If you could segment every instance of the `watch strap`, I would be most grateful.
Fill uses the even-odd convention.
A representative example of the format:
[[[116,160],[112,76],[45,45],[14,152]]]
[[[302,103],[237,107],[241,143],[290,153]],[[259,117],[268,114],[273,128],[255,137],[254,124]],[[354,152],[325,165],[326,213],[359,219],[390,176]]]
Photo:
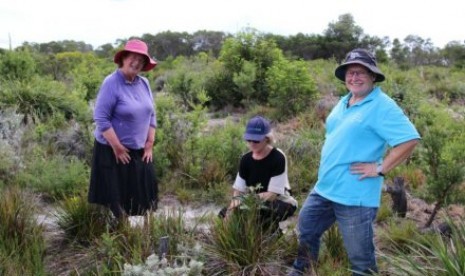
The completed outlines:
[[[385,177],[385,174],[381,171],[383,170],[383,166],[380,164],[379,166],[378,164],[376,171],[378,176]]]

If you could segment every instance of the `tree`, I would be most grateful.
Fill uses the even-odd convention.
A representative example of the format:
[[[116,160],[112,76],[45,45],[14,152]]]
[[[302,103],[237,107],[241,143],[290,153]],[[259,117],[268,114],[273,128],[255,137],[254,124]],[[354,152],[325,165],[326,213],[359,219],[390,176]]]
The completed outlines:
[[[344,14],[339,16],[338,21],[333,23],[329,23],[327,28],[324,32],[325,45],[327,52],[325,58],[330,58],[334,57],[337,60],[342,60],[349,51],[355,48],[359,47],[359,43],[363,35],[363,29],[355,24],[354,17],[350,14]]]
[[[290,58],[299,59],[309,60],[316,59],[322,57],[322,49],[320,41],[321,36],[311,35],[306,35],[302,33],[297,33],[299,34],[289,36],[288,38],[282,36],[269,34],[265,36],[267,39],[271,39],[275,41],[277,45],[284,53],[284,54]]]
[[[55,54],[63,52],[71,52],[76,51],[86,53],[84,52],[89,52],[93,51],[93,46],[82,41],[66,40],[62,41],[53,41],[45,43],[33,43],[25,42],[17,49],[31,48],[40,53],[51,54]]]
[[[218,57],[219,54],[224,41],[227,37],[231,37],[222,32],[216,31],[208,31],[204,30],[202,31],[198,31],[192,34],[191,43],[193,45],[193,49],[194,53],[204,52],[208,53],[210,52],[214,57]]]
[[[465,150],[465,125],[463,119],[452,118],[443,108],[433,107],[430,105],[423,105],[420,109],[420,115],[417,119],[416,124],[422,136],[422,144],[424,151],[421,157],[428,166],[427,191],[426,199],[430,200],[435,202],[433,211],[424,227],[429,227],[433,221],[437,213],[442,206],[447,203],[456,201],[460,199],[456,194],[459,187],[465,179],[465,161],[462,154]]]
[[[446,65],[455,67],[458,69],[464,69],[465,67],[465,42],[461,43],[457,41],[453,41],[453,42],[448,43],[442,51],[442,55],[443,55],[445,59],[444,61]]]
[[[190,56],[194,53],[194,49],[192,40],[192,36],[186,32],[176,32],[166,31],[164,32],[158,33],[155,35],[148,34],[144,34],[141,39],[147,43],[150,52],[153,53],[154,57],[159,60],[164,60],[170,56],[175,57],[182,55],[183,56]]]
[[[398,66],[403,69],[408,69],[409,67],[408,63],[409,49],[405,46],[396,38],[393,42],[393,47],[391,48],[390,55],[391,57]]]
[[[112,59],[116,51],[112,44],[111,43],[107,43],[98,47],[95,51],[95,53],[98,57]]]
[[[400,44],[399,40],[394,40],[394,46],[391,52],[393,57],[401,68],[408,68],[416,66],[427,65],[442,65],[442,60],[440,57],[438,48],[434,47],[434,46],[430,39],[424,39],[418,36],[414,35],[408,35],[404,40],[404,45]]]

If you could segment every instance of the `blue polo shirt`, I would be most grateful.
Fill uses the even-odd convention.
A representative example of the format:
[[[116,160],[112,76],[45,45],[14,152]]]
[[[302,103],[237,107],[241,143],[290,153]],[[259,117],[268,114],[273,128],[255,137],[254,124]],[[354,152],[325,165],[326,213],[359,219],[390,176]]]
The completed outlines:
[[[350,93],[341,99],[328,116],[326,122],[326,136],[322,151],[317,183],[314,189],[318,194],[332,201],[342,204],[352,206],[379,207],[383,180],[383,177],[371,177],[359,180],[359,175],[351,174],[349,169],[351,164],[357,162],[376,162],[381,163],[388,147],[392,147],[411,140],[420,138],[419,134],[408,118],[397,104],[377,86],[363,100],[347,108]]]

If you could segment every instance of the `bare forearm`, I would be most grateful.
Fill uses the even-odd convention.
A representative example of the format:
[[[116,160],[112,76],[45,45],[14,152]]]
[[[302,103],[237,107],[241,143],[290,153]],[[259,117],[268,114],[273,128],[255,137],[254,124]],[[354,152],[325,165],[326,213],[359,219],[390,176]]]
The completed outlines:
[[[261,200],[262,199],[264,201],[274,201],[276,199],[277,195],[276,193],[270,192],[263,192],[258,194]]]
[[[403,162],[411,155],[414,149],[418,143],[418,140],[415,139],[401,144],[393,148],[389,153],[384,160],[382,165],[383,167],[383,173],[386,173],[390,171]]]
[[[234,190],[233,193],[233,198],[230,203],[228,207],[229,210],[231,210],[235,208],[240,205],[240,200],[236,198],[242,194],[240,191],[236,190]]]
[[[147,137],[147,141],[145,142],[149,142],[153,144],[155,140],[155,135],[156,131],[154,127],[150,127],[148,133]]]
[[[418,140],[412,140],[401,144],[393,148],[384,159],[380,173],[386,174],[408,158],[412,153],[414,149],[418,142]],[[379,176],[378,172],[379,168],[377,163],[373,162],[367,163],[362,163],[359,162],[351,164],[350,169],[351,173],[360,175],[359,179],[363,179],[367,177],[377,177]]]

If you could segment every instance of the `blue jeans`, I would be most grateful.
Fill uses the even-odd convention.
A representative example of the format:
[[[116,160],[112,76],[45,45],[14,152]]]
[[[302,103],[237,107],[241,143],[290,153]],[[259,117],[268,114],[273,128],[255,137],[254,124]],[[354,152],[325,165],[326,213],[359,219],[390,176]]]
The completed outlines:
[[[371,207],[351,206],[342,205],[331,201],[323,197],[312,191],[308,196],[300,211],[298,220],[299,240],[299,244],[298,255],[293,265],[294,269],[302,272],[310,267],[310,265],[317,262],[318,258],[321,237],[326,230],[330,228],[333,223],[337,221],[344,243],[352,269],[353,275],[370,274],[377,271],[374,242],[373,239],[373,224],[378,208]]]

